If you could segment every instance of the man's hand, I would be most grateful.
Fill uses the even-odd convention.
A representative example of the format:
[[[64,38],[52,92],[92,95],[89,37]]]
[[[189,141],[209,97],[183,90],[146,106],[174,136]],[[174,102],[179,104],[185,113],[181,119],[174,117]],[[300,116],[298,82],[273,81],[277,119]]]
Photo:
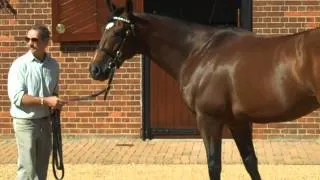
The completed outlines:
[[[67,101],[59,98],[60,97],[54,96],[50,96],[48,97],[44,97],[43,99],[44,105],[51,107],[53,109],[60,109],[58,110],[62,109],[63,106],[68,103]]]

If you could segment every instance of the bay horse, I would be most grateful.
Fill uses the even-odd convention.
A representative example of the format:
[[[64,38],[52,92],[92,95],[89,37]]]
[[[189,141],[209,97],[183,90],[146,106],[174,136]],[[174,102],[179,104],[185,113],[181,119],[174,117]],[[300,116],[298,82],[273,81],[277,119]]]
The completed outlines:
[[[92,79],[103,81],[112,77],[115,68],[119,68],[123,62],[137,54],[144,54],[166,71],[178,82],[183,100],[194,116],[206,149],[208,169],[210,179],[220,180],[221,168],[221,154],[222,130],[224,125],[229,128],[237,146],[246,169],[252,179],[257,180],[261,179],[258,169],[258,163],[252,140],[252,123],[263,123],[289,121],[298,118],[319,108],[320,92],[320,29],[315,29],[295,34],[276,37],[261,37],[251,32],[235,28],[220,28],[201,25],[167,17],[143,13],[135,13],[132,9],[132,0],[127,0],[126,6],[114,9],[110,2],[108,7],[112,12],[89,68]]]
[[[17,13],[17,11],[9,4],[7,0],[0,0],[0,9],[8,9],[10,13],[14,14],[15,16]]]

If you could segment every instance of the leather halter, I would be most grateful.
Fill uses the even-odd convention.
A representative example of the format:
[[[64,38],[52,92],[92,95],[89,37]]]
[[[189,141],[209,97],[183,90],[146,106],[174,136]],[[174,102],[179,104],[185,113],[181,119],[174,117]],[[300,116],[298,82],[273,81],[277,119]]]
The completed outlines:
[[[129,25],[129,28],[123,29],[125,30],[125,34],[120,44],[115,52],[116,53],[109,53],[109,51],[103,47],[106,42],[104,42],[103,46],[98,48],[98,50],[103,52],[107,55],[112,58],[110,63],[108,65],[108,69],[110,70],[115,67],[119,68],[122,63],[121,59],[122,55],[122,51],[125,41],[126,43],[127,38],[132,32],[134,36],[134,24],[128,19],[122,17],[116,16],[112,17],[112,19],[116,21],[120,21],[125,23]]]
[[[111,19],[118,21],[125,22],[123,23],[129,24],[129,28],[125,29],[125,35],[122,40],[120,44],[114,54],[109,53],[108,50],[103,47],[103,46],[97,49],[103,52],[108,56],[112,58],[107,67],[110,72],[109,76],[108,81],[107,87],[100,91],[90,95],[86,96],[82,96],[71,99],[68,100],[71,101],[79,101],[92,99],[98,96],[103,93],[105,93],[104,95],[104,99],[105,101],[108,94],[110,89],[111,89],[111,85],[116,68],[119,68],[122,63],[121,59],[122,55],[122,49],[127,38],[130,34],[131,32],[134,36],[135,35],[134,30],[134,24],[128,19],[122,17],[116,16],[115,16]]]

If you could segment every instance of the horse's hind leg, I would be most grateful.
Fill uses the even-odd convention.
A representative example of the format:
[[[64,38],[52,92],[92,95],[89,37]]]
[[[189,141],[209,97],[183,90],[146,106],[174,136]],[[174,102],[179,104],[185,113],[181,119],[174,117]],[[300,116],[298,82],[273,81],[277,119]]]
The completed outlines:
[[[197,116],[199,130],[204,142],[205,147],[207,156],[207,160],[210,180],[220,180],[221,166],[221,137],[223,125],[219,122],[215,121],[215,120],[208,116],[203,115]]]
[[[244,164],[247,171],[253,180],[260,180],[261,178],[258,169],[258,162],[255,153],[252,138],[252,123],[248,122],[245,122],[240,124],[234,125],[230,125],[229,127],[231,131],[233,137],[235,141],[239,151]]]

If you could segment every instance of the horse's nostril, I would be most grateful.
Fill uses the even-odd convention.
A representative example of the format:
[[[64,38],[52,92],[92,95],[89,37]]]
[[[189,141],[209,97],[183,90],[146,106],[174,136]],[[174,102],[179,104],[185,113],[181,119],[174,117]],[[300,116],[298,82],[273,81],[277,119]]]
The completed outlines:
[[[101,72],[99,66],[98,65],[92,64],[90,67],[90,71],[92,76],[95,77],[99,76],[100,72]]]
[[[95,66],[94,65],[93,72],[95,74],[99,73],[99,68]]]

